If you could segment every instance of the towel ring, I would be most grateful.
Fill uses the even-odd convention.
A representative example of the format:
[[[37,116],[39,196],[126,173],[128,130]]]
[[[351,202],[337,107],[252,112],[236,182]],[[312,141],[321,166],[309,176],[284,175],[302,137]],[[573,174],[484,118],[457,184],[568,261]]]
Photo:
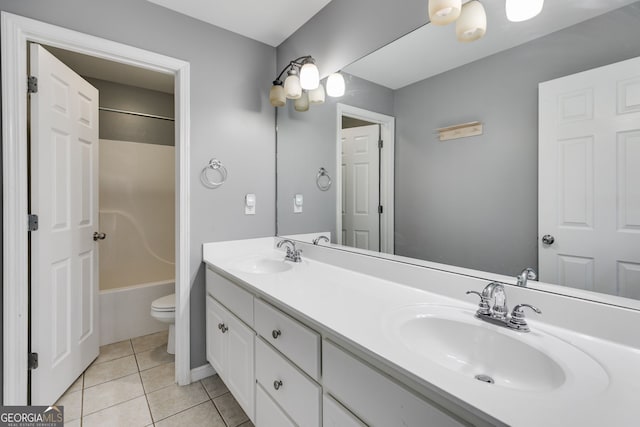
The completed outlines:
[[[228,175],[226,167],[222,163],[222,162],[214,158],[209,161],[207,166],[203,169],[200,175],[200,179],[203,185],[208,188],[215,189],[219,187],[225,183]],[[213,171],[217,173],[220,177],[219,181],[214,181],[209,171]]]
[[[332,184],[332,180],[327,171],[324,167],[321,167],[318,172],[317,176],[316,177],[316,184],[318,188],[322,191],[326,191],[330,189]]]

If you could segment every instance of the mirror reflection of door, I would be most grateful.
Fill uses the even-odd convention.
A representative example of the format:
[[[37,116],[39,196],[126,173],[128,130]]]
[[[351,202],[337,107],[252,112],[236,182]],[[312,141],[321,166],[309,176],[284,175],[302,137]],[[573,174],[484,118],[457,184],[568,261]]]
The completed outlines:
[[[352,247],[380,252],[380,138],[380,125],[343,116],[342,143],[342,183],[341,187],[342,209],[342,244]]]

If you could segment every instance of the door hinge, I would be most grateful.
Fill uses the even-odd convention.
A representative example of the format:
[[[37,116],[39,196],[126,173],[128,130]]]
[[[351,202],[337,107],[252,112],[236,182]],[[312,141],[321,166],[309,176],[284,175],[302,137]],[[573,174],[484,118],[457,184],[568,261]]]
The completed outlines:
[[[383,207],[384,206],[380,205],[378,207],[378,213],[381,214],[383,213]]]
[[[383,148],[383,141],[381,138],[378,142],[378,148],[381,149]]]
[[[28,79],[28,93],[37,93],[38,91],[38,78],[34,76],[29,76]]]
[[[28,354],[28,368],[29,370],[33,370],[38,368],[38,353],[33,352]]]
[[[38,215],[33,214],[29,214],[28,217],[28,231],[34,231],[38,230]]]

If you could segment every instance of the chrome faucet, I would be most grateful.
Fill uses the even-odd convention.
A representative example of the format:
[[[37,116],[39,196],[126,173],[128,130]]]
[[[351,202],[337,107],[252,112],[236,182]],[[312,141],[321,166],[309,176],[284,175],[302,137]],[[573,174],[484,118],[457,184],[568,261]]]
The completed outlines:
[[[528,304],[517,304],[509,316],[506,295],[503,285],[497,282],[491,282],[483,289],[482,293],[475,291],[467,291],[466,294],[474,294],[480,296],[480,302],[476,313],[476,317],[487,322],[517,330],[523,332],[529,332],[529,328],[526,322],[522,309],[526,307],[531,309],[540,315],[542,313],[538,308]],[[490,305],[493,300],[493,307]]]
[[[284,239],[277,243],[277,248],[281,248],[283,245],[287,245],[286,250],[285,260],[286,260],[298,263],[298,262],[302,262],[301,254],[303,250],[296,249],[294,242],[288,239]]]
[[[517,277],[516,275],[517,283],[516,281],[517,286],[526,287],[527,285],[527,281],[530,280],[537,280],[537,275],[534,269],[529,267],[526,267]]]
[[[330,240],[327,236],[323,235],[321,235],[312,240],[313,245],[319,245],[320,241],[323,241],[329,243],[330,241]]]

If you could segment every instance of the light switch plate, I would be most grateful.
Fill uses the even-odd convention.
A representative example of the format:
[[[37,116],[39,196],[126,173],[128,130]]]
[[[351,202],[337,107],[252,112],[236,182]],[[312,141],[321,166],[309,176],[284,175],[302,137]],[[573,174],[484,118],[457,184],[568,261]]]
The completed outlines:
[[[245,199],[245,214],[248,215],[255,215],[256,209],[256,195],[254,194],[246,194]]]
[[[303,195],[301,194],[295,194],[294,198],[293,199],[293,209],[294,213],[302,213],[303,211]]]

